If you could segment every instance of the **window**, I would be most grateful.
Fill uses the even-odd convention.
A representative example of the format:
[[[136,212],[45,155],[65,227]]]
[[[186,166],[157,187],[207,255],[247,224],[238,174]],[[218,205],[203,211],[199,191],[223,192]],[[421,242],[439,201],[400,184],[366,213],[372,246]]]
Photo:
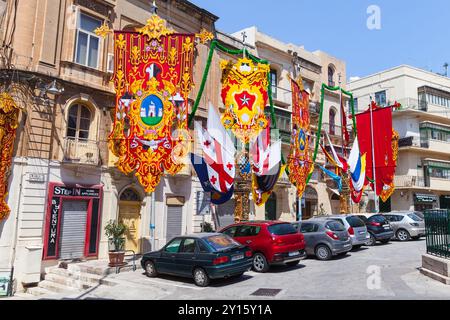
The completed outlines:
[[[210,251],[206,244],[201,240],[199,240],[197,241],[198,245],[199,251],[201,253],[210,253]]]
[[[227,235],[231,237],[235,237],[236,232],[238,228],[239,227],[229,227],[231,228],[227,229],[223,232],[222,233]]]
[[[359,109],[358,106],[358,98],[354,98],[354,101],[353,99],[355,113],[357,113]],[[351,112],[351,108],[349,111],[349,114],[353,114]]]
[[[308,233],[317,232],[318,228],[318,226],[317,224],[309,223],[302,223],[300,230],[301,233]]]
[[[184,241],[180,252],[185,253],[195,253],[196,243],[196,241],[197,240],[189,238],[191,239],[185,239]]]
[[[89,133],[91,121],[91,113],[88,107],[80,104],[76,104],[71,106],[69,110],[67,132],[67,137],[76,140],[87,141],[89,138]]]
[[[272,225],[268,227],[268,231],[273,235],[284,235],[293,234],[297,233],[296,229],[292,226],[292,224],[287,223],[285,224],[278,224]]]
[[[79,64],[97,69],[98,67],[100,44],[100,38],[93,32],[102,25],[102,21],[98,20],[80,12],[76,37],[75,62]]]
[[[241,226],[241,227],[237,233],[236,233],[235,237],[249,237],[258,235],[260,231],[261,227],[251,226]]]
[[[365,225],[364,221],[359,218],[355,216],[349,216],[351,217],[347,217],[346,219],[350,226],[355,228],[360,227],[364,227]]]
[[[336,115],[336,111],[334,109],[330,109],[329,114],[329,134],[334,135],[335,135],[335,129],[336,118],[335,120]]]
[[[386,91],[382,91],[375,93],[375,98],[377,105],[382,107],[387,105],[386,95]]]
[[[328,85],[333,87],[335,86],[334,77],[334,72],[335,72],[333,67],[330,65],[328,68]]]
[[[325,228],[326,228],[331,231],[344,231],[346,230],[344,226],[341,222],[334,221],[330,221],[326,223]]]
[[[173,253],[178,253],[182,240],[181,238],[177,238],[173,240],[166,246],[166,247],[164,251],[166,252]]]
[[[129,188],[122,192],[120,199],[122,201],[139,202],[141,201],[140,197],[136,191],[130,188]]]
[[[277,71],[275,70],[271,70],[270,73],[270,77],[272,92],[272,96],[275,98],[277,98],[277,94],[278,80]]]
[[[215,251],[223,251],[234,248],[242,246],[237,242],[228,236],[224,235],[216,235],[218,236],[213,236],[206,239],[205,240],[209,245],[213,247]]]

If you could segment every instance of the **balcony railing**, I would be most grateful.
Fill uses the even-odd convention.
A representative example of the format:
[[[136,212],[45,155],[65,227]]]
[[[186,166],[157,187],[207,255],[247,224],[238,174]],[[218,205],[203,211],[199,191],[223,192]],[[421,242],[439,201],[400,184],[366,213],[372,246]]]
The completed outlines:
[[[64,161],[73,163],[82,164],[93,165],[97,166],[99,163],[99,143],[96,141],[86,140],[82,140],[74,138],[65,138],[64,151]]]
[[[414,176],[408,176],[404,175],[406,176],[395,176],[394,182],[395,186],[400,188],[401,187],[405,188],[408,187],[426,187],[425,179],[424,177]]]
[[[399,111],[411,109],[413,110],[426,111],[428,110],[428,105],[426,101],[419,101],[418,99],[410,98],[403,98],[405,99],[400,99],[396,101],[401,104],[401,108],[395,109],[393,110],[395,111]],[[388,105],[390,105],[394,104],[394,102],[390,101],[389,101]]]

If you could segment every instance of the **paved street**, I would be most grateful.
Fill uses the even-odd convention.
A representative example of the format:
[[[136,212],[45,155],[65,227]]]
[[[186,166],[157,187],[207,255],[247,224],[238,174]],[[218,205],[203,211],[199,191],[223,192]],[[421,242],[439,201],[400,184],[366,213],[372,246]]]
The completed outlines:
[[[259,274],[249,271],[243,278],[214,281],[209,288],[197,288],[191,280],[165,276],[153,279],[147,278],[141,270],[108,276],[119,284],[113,287],[101,286],[94,288],[80,296],[61,296],[43,297],[57,299],[67,298],[90,299],[131,299],[135,300],[170,299],[220,299],[229,300],[262,299],[251,294],[260,288],[281,289],[274,299],[293,299],[297,300],[314,299],[450,299],[450,287],[443,285],[420,274],[417,268],[421,266],[421,255],[425,250],[425,240],[405,243],[393,242],[387,245],[380,245],[370,248],[363,248],[357,252],[351,252],[347,256],[327,262],[318,261],[312,258],[306,260],[300,265],[294,268],[276,267],[266,274]],[[379,271],[382,277],[376,277]]]

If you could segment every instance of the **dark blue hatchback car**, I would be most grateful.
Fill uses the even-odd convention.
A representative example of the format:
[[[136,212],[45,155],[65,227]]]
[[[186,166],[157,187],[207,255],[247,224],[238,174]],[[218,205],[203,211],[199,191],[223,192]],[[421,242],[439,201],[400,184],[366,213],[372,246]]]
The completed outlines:
[[[155,277],[159,274],[166,274],[184,277],[193,278],[197,286],[205,287],[209,285],[211,279],[225,278],[242,275],[252,267],[252,253],[251,249],[240,244],[227,235],[214,233],[202,233],[197,235],[176,237],[168,243],[165,247],[158,251],[148,253],[143,256],[141,264],[148,277]]]

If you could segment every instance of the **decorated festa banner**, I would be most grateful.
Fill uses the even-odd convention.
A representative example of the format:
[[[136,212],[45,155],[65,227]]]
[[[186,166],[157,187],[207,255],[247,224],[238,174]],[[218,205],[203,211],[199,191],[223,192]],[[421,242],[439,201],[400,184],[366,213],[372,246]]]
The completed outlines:
[[[356,115],[357,126],[360,152],[366,155],[366,185],[371,184],[374,190],[374,185],[371,181],[375,180],[377,193],[384,203],[388,200],[395,190],[394,179],[397,164],[398,154],[398,146],[399,134],[393,129],[392,122],[392,111],[393,107],[378,107],[374,101],[371,105],[373,122],[371,122],[371,114],[370,109],[363,113]],[[373,156],[375,160],[375,176],[373,170]],[[372,146],[372,129],[374,142]]]
[[[7,219],[10,214],[10,208],[6,202],[6,198],[8,194],[8,183],[12,162],[12,158],[16,133],[19,123],[18,119],[19,115],[19,108],[11,96],[6,93],[0,93],[0,144],[1,148],[0,153],[0,221]]]
[[[188,155],[187,142],[189,138],[179,133],[177,138],[171,133],[175,128],[180,132],[187,132],[188,97],[193,85],[193,72],[195,36],[190,34],[177,34],[166,26],[166,22],[154,13],[145,26],[134,32],[116,31],[114,35],[115,55],[115,71],[114,80],[117,97],[115,119],[109,145],[113,154],[119,158],[116,165],[125,174],[135,173],[146,192],[153,192],[160,181],[162,175],[166,172],[173,175],[179,172],[183,167],[182,161],[177,160]]]
[[[289,171],[289,177],[291,182],[297,189],[297,196],[301,198],[306,188],[308,176],[314,171],[314,164],[311,158],[309,146],[310,117],[309,112],[309,94],[303,88],[302,80],[300,77],[298,81],[291,80],[292,96],[292,106],[293,110],[292,115],[292,132],[290,153],[287,166]]]
[[[235,136],[246,144],[259,135],[261,131],[267,127],[268,122],[264,112],[268,99],[268,75],[271,67],[267,64],[255,63],[250,59],[246,58],[241,58],[235,64],[230,61],[221,61],[221,68],[223,72],[222,77],[222,89],[221,96],[226,109],[222,117],[222,122],[226,129],[231,129]]]

